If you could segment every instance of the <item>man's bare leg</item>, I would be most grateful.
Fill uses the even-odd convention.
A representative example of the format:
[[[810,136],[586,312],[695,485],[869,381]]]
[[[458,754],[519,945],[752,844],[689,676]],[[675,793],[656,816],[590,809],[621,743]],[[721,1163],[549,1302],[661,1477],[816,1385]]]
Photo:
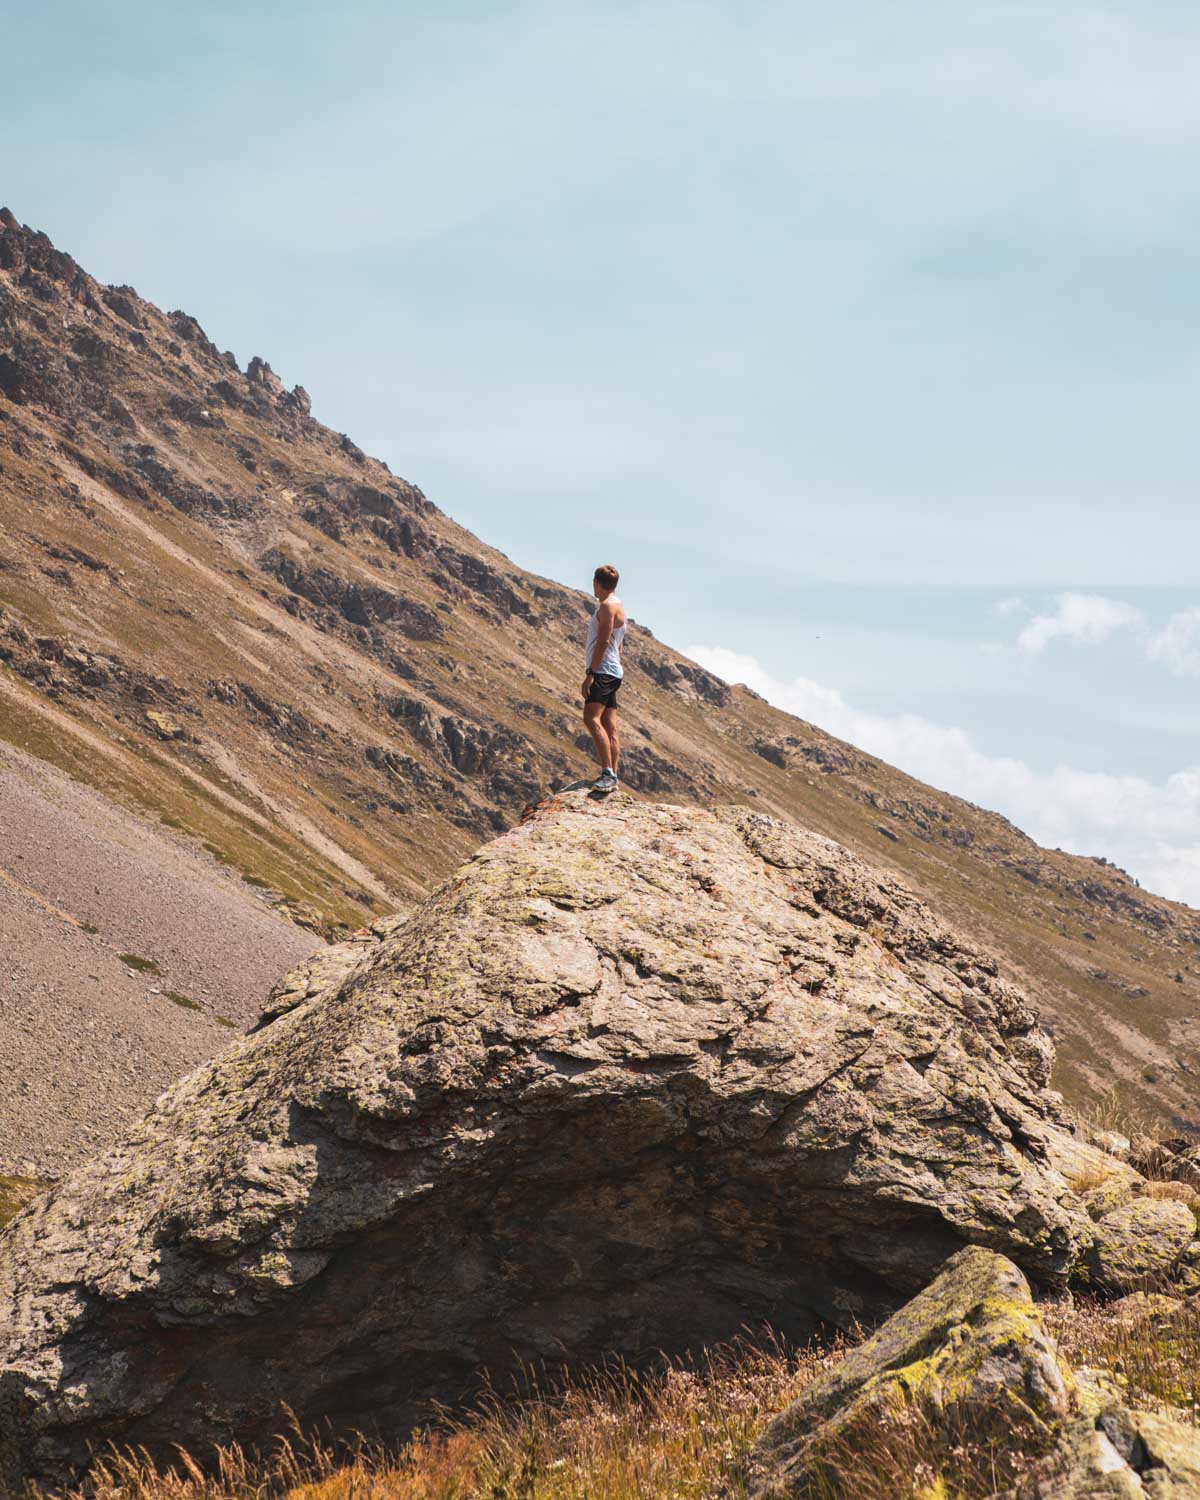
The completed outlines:
[[[608,732],[602,722],[602,717],[605,711],[602,704],[589,703],[584,705],[584,723],[592,739],[601,768],[613,769],[613,753]]]
[[[611,705],[605,708],[601,717],[601,724],[608,737],[611,754],[611,767],[614,773],[618,775],[618,767],[620,751],[620,746],[617,719],[617,709]]]

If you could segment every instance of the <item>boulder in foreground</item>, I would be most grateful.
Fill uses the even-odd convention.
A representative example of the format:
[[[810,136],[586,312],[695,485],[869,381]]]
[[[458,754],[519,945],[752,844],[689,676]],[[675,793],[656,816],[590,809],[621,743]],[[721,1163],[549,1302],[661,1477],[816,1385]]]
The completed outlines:
[[[636,804],[621,793],[604,803],[562,796],[483,849],[413,913],[353,958],[281,989],[266,1024],[168,1091],[131,1136],[24,1213],[0,1240],[0,1407],[7,1473],[65,1474],[103,1441],[143,1444],[153,1453],[270,1436],[286,1403],[302,1420],[392,1432],[522,1361],[596,1362],[615,1352],[635,1361],[720,1340],[765,1321],[794,1336],[891,1312],[966,1243],[1000,1250],[1041,1283],[1060,1284],[1095,1239],[1095,1228],[1058,1167],[1092,1150],[1071,1135],[1047,1082],[1051,1052],[1021,994],[909,893],[828,840],[740,808],[709,810]]]
[[[983,1419],[1010,1427],[1030,1416],[1047,1425],[1065,1417],[1069,1406],[1067,1385],[1023,1275],[1010,1261],[994,1252],[973,1246],[956,1253],[935,1280],[766,1428],[747,1467],[748,1493],[755,1500],[774,1500],[833,1487],[855,1453],[875,1443],[891,1418],[912,1407],[937,1426],[967,1427]]]
[[[1200,1437],[1196,1428],[1168,1414],[1127,1409],[1115,1402],[1095,1414],[1083,1415],[1064,1427],[1050,1451],[1004,1500],[1195,1500],[1200,1494]]]
[[[927,1466],[930,1498],[960,1492],[952,1475],[974,1474],[967,1493],[993,1492],[1006,1463],[1024,1473],[1007,1488],[996,1490],[997,1500],[1132,1500],[1136,1497],[1182,1500],[1200,1495],[1200,1430],[1172,1415],[1129,1409],[1109,1379],[1077,1379],[1047,1334],[1025,1278],[1011,1260],[974,1246],[953,1255],[933,1282],[768,1425],[721,1500],[737,1495],[759,1500],[853,1500],[865,1481],[874,1496],[890,1481],[909,1494],[914,1464]]]

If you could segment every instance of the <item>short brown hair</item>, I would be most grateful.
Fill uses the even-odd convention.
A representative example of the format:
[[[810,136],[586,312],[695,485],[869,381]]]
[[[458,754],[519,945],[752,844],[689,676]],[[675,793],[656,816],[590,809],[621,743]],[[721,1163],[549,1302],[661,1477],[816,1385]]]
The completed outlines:
[[[595,570],[594,580],[607,590],[614,590],[619,580],[619,572],[613,565],[602,565]]]

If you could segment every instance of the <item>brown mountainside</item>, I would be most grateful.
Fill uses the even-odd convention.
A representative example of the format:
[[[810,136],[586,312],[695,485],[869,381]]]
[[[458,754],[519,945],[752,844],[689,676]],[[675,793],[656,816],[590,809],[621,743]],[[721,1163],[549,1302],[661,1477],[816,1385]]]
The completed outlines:
[[[493,831],[512,825],[531,802],[589,770],[574,702],[588,601],[582,593],[530,574],[456,525],[414,487],[313,418],[303,389],[288,390],[260,357],[243,370],[184,312],[163,313],[128,288],[103,286],[5,210],[0,221],[0,735],[131,810],[196,842],[248,882],[275,892],[282,910],[331,937],[419,896]],[[908,881],[947,918],[996,950],[1038,1003],[1058,1045],[1058,1087],[1080,1104],[1117,1086],[1125,1104],[1200,1123],[1200,913],[1146,893],[1112,864],[1043,850],[1003,818],[936,790],[721,681],[635,626],[626,643],[624,781],[659,801],[743,802],[819,830]]]

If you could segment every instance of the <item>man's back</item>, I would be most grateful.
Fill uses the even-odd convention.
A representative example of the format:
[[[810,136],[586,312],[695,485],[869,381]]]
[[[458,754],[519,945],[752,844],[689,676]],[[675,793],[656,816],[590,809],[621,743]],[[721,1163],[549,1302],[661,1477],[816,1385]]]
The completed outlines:
[[[610,633],[601,662],[593,669],[598,673],[620,678],[624,675],[621,659],[621,648],[626,631],[627,619],[623,604],[614,593],[597,605],[590,622],[585,652],[587,669],[593,670],[592,659],[597,640],[605,634],[606,626]]]

